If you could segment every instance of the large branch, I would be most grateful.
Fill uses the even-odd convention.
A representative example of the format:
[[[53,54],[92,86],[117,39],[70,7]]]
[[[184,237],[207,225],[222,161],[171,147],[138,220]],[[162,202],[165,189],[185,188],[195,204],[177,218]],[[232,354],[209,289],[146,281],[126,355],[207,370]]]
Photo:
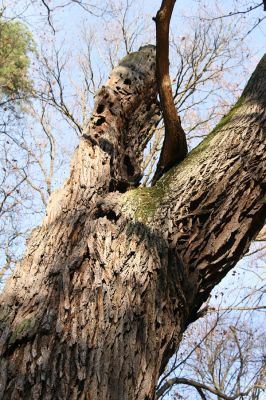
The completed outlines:
[[[131,53],[121,60],[118,65],[111,73],[107,83],[96,93],[93,113],[87,131],[83,136],[93,147],[99,148],[106,154],[99,157],[107,158],[105,162],[109,167],[109,171],[105,173],[105,181],[109,186],[110,191],[125,191],[131,186],[137,186],[143,175],[142,163],[144,149],[152,134],[152,128],[158,123],[160,113],[156,99],[157,93],[155,81],[155,46],[148,45],[140,48],[138,52]]]
[[[185,133],[181,125],[181,122],[176,109],[172,92],[172,88],[169,73],[169,27],[172,14],[176,0],[163,0],[161,7],[157,13],[155,20],[156,24],[156,73],[158,89],[165,128],[165,137],[161,153],[155,174],[153,180],[153,184],[170,168],[177,163],[183,160],[186,156],[188,151],[187,146]]]
[[[266,107],[266,55],[260,62],[238,102],[229,113],[225,116],[214,130],[182,163],[174,167],[151,188],[143,189],[127,195],[134,196],[134,201],[137,205],[134,209],[138,219],[154,229],[158,229],[169,242],[170,247],[182,260],[187,277],[188,302],[196,311],[207,297],[212,288],[218,283],[248,250],[251,240],[255,238],[265,223],[266,157],[265,145],[266,131]],[[191,321],[195,318],[191,312]]]

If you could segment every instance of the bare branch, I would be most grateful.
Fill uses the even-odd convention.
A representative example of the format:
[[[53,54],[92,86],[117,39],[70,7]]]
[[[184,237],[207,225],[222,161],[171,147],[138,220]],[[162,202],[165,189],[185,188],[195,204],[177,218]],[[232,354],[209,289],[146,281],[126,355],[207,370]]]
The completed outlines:
[[[41,0],[42,3],[45,7],[47,11],[47,17],[48,23],[51,28],[53,32],[54,35],[55,33],[56,32],[51,20],[51,10],[49,6],[48,5],[45,0]]]
[[[158,179],[173,165],[183,160],[186,156],[188,151],[185,134],[181,125],[181,122],[176,110],[173,97],[169,72],[169,30],[170,22],[175,3],[175,0],[163,0],[161,7],[157,13],[155,20],[156,24],[156,66],[157,82],[165,128],[165,137],[160,157],[152,183],[155,184]]]
[[[182,384],[195,387],[197,389],[205,390],[225,400],[235,400],[240,397],[247,396],[250,392],[256,385],[253,386],[246,391],[244,392],[240,392],[232,396],[229,396],[225,394],[219,390],[212,387],[203,383],[190,379],[179,377],[174,378],[170,379],[157,391],[156,396],[157,400],[161,396],[171,387],[178,384]]]
[[[220,19],[229,17],[237,15],[243,15],[249,13],[262,6],[263,3],[264,5],[264,11],[266,11],[266,0],[262,1],[264,2],[260,2],[260,3],[253,6],[248,7],[246,10],[244,10],[232,12],[229,13],[218,17],[212,18],[210,19],[213,20]]]

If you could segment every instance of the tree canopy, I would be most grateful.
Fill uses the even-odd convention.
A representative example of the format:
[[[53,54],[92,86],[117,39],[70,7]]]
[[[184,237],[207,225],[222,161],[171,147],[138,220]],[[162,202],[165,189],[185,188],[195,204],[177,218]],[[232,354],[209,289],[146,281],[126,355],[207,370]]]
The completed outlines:
[[[32,35],[24,24],[18,21],[7,21],[0,17],[0,92],[1,96],[16,97],[19,95],[24,95],[28,93],[32,87],[28,72],[30,64],[30,60],[29,53],[33,51],[34,48]]]

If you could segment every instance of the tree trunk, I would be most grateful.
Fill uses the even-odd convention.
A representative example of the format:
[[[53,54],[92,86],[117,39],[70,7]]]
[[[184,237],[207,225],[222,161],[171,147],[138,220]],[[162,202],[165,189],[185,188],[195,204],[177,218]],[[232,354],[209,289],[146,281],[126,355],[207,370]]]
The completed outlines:
[[[97,94],[91,122],[73,158],[70,177],[62,189],[52,194],[44,223],[31,234],[26,255],[9,280],[1,297],[0,316],[0,397],[4,399],[33,399],[154,400],[156,380],[178,345],[187,325],[196,318],[196,313],[212,289],[236,263],[247,250],[250,243],[265,221],[266,56],[262,59],[238,103],[203,143],[190,154],[183,162],[163,176],[154,187],[129,189],[137,185],[142,175],[141,165],[143,152],[151,131],[158,119],[158,107],[156,103],[155,50],[153,46],[146,46],[138,52],[127,56],[112,73],[108,82]]]

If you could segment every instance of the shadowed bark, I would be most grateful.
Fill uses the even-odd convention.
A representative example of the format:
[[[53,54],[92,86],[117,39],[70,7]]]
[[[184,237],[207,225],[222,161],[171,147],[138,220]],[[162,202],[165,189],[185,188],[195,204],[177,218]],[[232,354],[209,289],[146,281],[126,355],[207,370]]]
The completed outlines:
[[[35,229],[29,241],[26,255],[9,280],[1,297],[0,308],[0,397],[4,399],[61,399],[154,400],[156,380],[181,340],[182,334],[211,290],[241,258],[265,221],[265,200],[266,178],[265,164],[266,104],[266,56],[262,59],[238,103],[203,143],[180,164],[163,176],[154,187],[129,190],[131,181],[136,186],[141,176],[142,155],[151,127],[158,121],[158,108],[156,103],[155,50],[151,45],[125,58],[111,74],[108,81],[95,97],[95,106],[90,125],[73,158],[70,176],[63,187],[51,196],[46,217],[40,227]]]

